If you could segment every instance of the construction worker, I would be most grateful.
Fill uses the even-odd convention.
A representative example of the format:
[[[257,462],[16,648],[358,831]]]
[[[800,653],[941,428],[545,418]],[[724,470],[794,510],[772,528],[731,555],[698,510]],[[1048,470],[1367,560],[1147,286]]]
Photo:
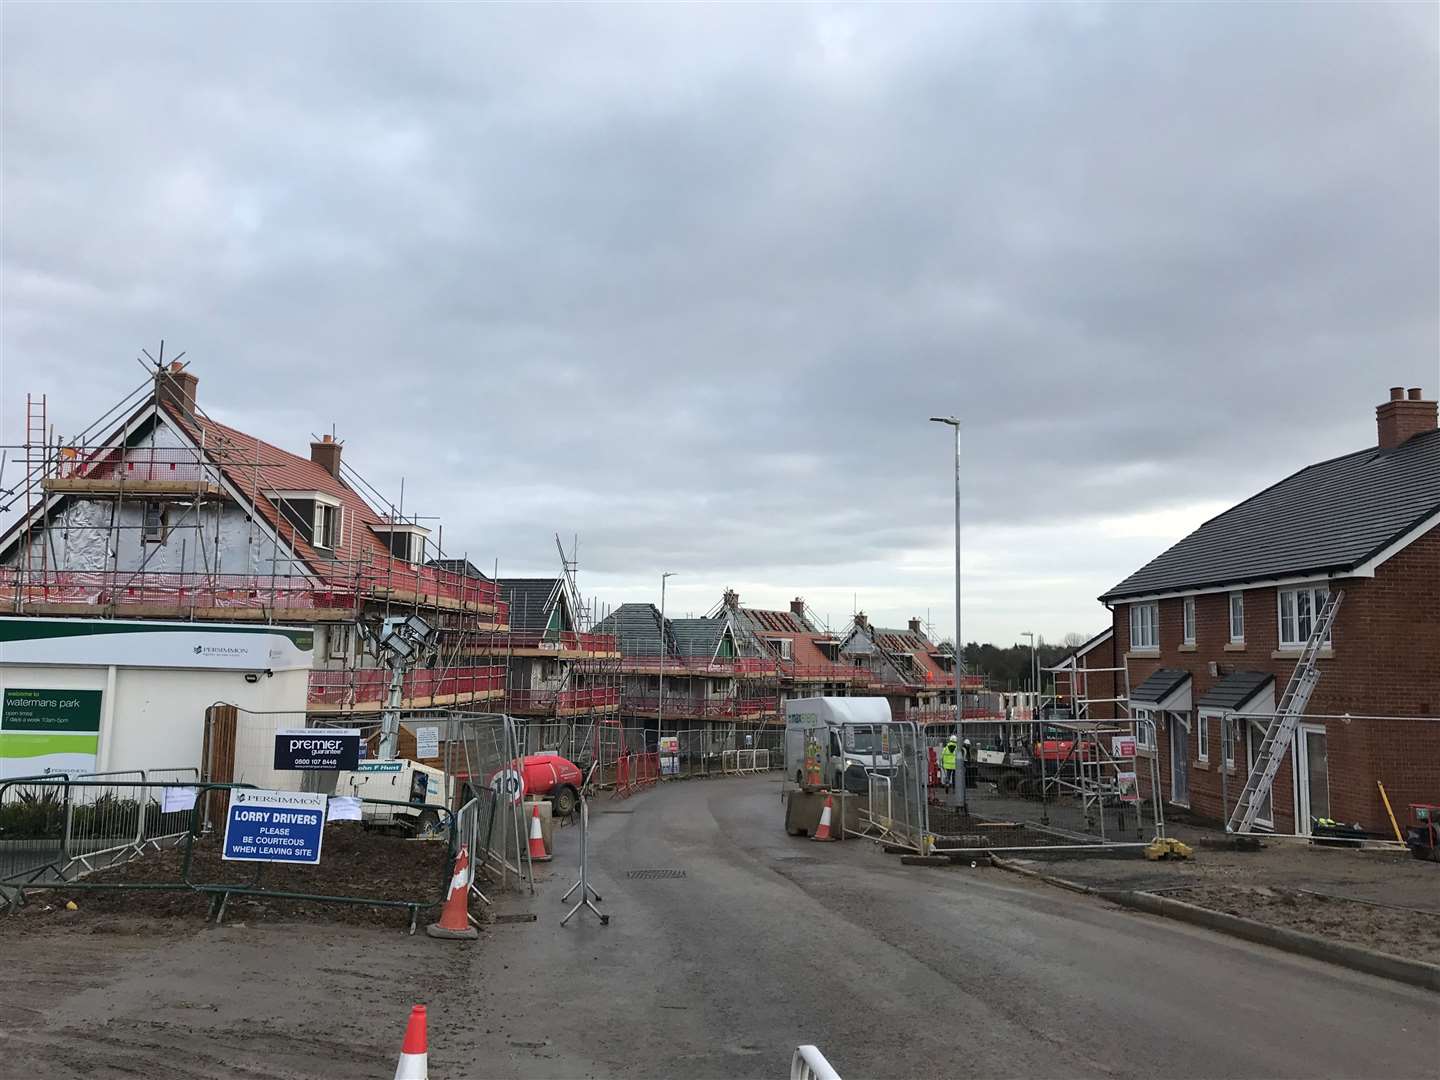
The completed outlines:
[[[958,751],[957,736],[951,735],[943,748],[940,757],[943,784],[946,790],[953,790]]]
[[[963,740],[962,750],[965,766],[965,787],[972,787],[976,786],[979,771],[975,768],[978,758],[978,748],[967,738]]]

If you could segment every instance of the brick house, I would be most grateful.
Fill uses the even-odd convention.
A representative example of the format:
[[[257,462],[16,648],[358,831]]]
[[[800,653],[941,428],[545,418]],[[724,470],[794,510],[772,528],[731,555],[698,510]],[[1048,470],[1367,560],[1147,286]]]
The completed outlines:
[[[1440,437],[1436,403],[1396,388],[1377,410],[1378,444],[1300,470],[1208,522],[1099,597],[1112,610],[1115,656],[1128,675],[1129,715],[1154,724],[1152,754],[1165,800],[1202,818],[1222,820],[1242,787],[1265,730],[1326,595],[1333,589],[1345,594],[1319,663],[1321,677],[1256,825],[1279,832],[1307,834],[1313,817],[1358,822],[1375,834],[1391,832],[1376,781],[1382,781],[1398,816],[1412,801],[1440,801]],[[1141,781],[1147,787],[1149,767],[1141,762]]]

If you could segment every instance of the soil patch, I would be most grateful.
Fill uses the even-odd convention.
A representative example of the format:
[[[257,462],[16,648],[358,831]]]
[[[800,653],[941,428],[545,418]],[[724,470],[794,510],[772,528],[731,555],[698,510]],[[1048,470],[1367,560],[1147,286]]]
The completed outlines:
[[[439,905],[452,873],[445,843],[394,837],[349,822],[326,825],[321,862],[313,867],[223,861],[217,836],[195,840],[189,879],[194,884],[256,885],[265,890],[418,902],[425,905]],[[145,854],[139,859],[85,876],[80,883],[26,892],[30,899],[13,920],[0,918],[0,932],[6,924],[39,919],[83,922],[133,916],[163,919],[206,916],[213,894],[186,889],[85,888],[91,884],[182,883],[183,846]],[[391,925],[408,925],[409,911],[395,908],[232,894],[226,909],[226,921],[273,920]],[[67,901],[73,901],[79,910],[65,911]]]
[[[1394,907],[1383,907],[1347,899],[1316,895],[1283,886],[1244,886],[1231,884],[1166,889],[1163,894],[1169,898],[1272,925],[1358,945],[1393,955],[1440,964],[1440,915]]]

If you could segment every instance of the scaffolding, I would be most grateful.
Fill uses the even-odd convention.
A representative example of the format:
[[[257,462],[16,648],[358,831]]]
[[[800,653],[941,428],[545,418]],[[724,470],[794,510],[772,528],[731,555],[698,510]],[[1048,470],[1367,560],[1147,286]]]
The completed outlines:
[[[420,614],[438,630],[439,647],[431,665],[405,674],[405,708],[492,705],[507,692],[504,666],[473,659],[474,641],[504,642],[509,616],[493,579],[447,568],[442,529],[433,539],[421,517],[405,511],[403,485],[398,505],[385,498],[334,448],[333,469],[311,457],[347,490],[343,499],[319,491],[308,503],[335,504],[332,516],[319,515],[292,491],[299,458],[212,420],[194,401],[195,378],[177,356],[166,362],[163,342],[157,358],[144,351],[147,378],[76,436],[59,438],[48,421],[46,396],[26,395],[25,441],[0,453],[0,514],[12,517],[0,541],[0,607],[20,616],[242,621],[323,627],[308,695],[309,711],[330,716],[381,711],[389,676],[365,647],[363,628],[397,615]],[[398,529],[413,538],[401,553],[390,534]],[[17,482],[5,472],[22,462],[24,471]]]

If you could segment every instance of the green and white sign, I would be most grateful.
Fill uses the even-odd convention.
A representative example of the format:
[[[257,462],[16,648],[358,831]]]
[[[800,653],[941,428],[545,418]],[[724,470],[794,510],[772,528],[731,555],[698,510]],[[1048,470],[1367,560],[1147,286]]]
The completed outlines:
[[[0,706],[0,778],[56,772],[92,772],[96,767],[102,707],[102,690],[5,688]]]

